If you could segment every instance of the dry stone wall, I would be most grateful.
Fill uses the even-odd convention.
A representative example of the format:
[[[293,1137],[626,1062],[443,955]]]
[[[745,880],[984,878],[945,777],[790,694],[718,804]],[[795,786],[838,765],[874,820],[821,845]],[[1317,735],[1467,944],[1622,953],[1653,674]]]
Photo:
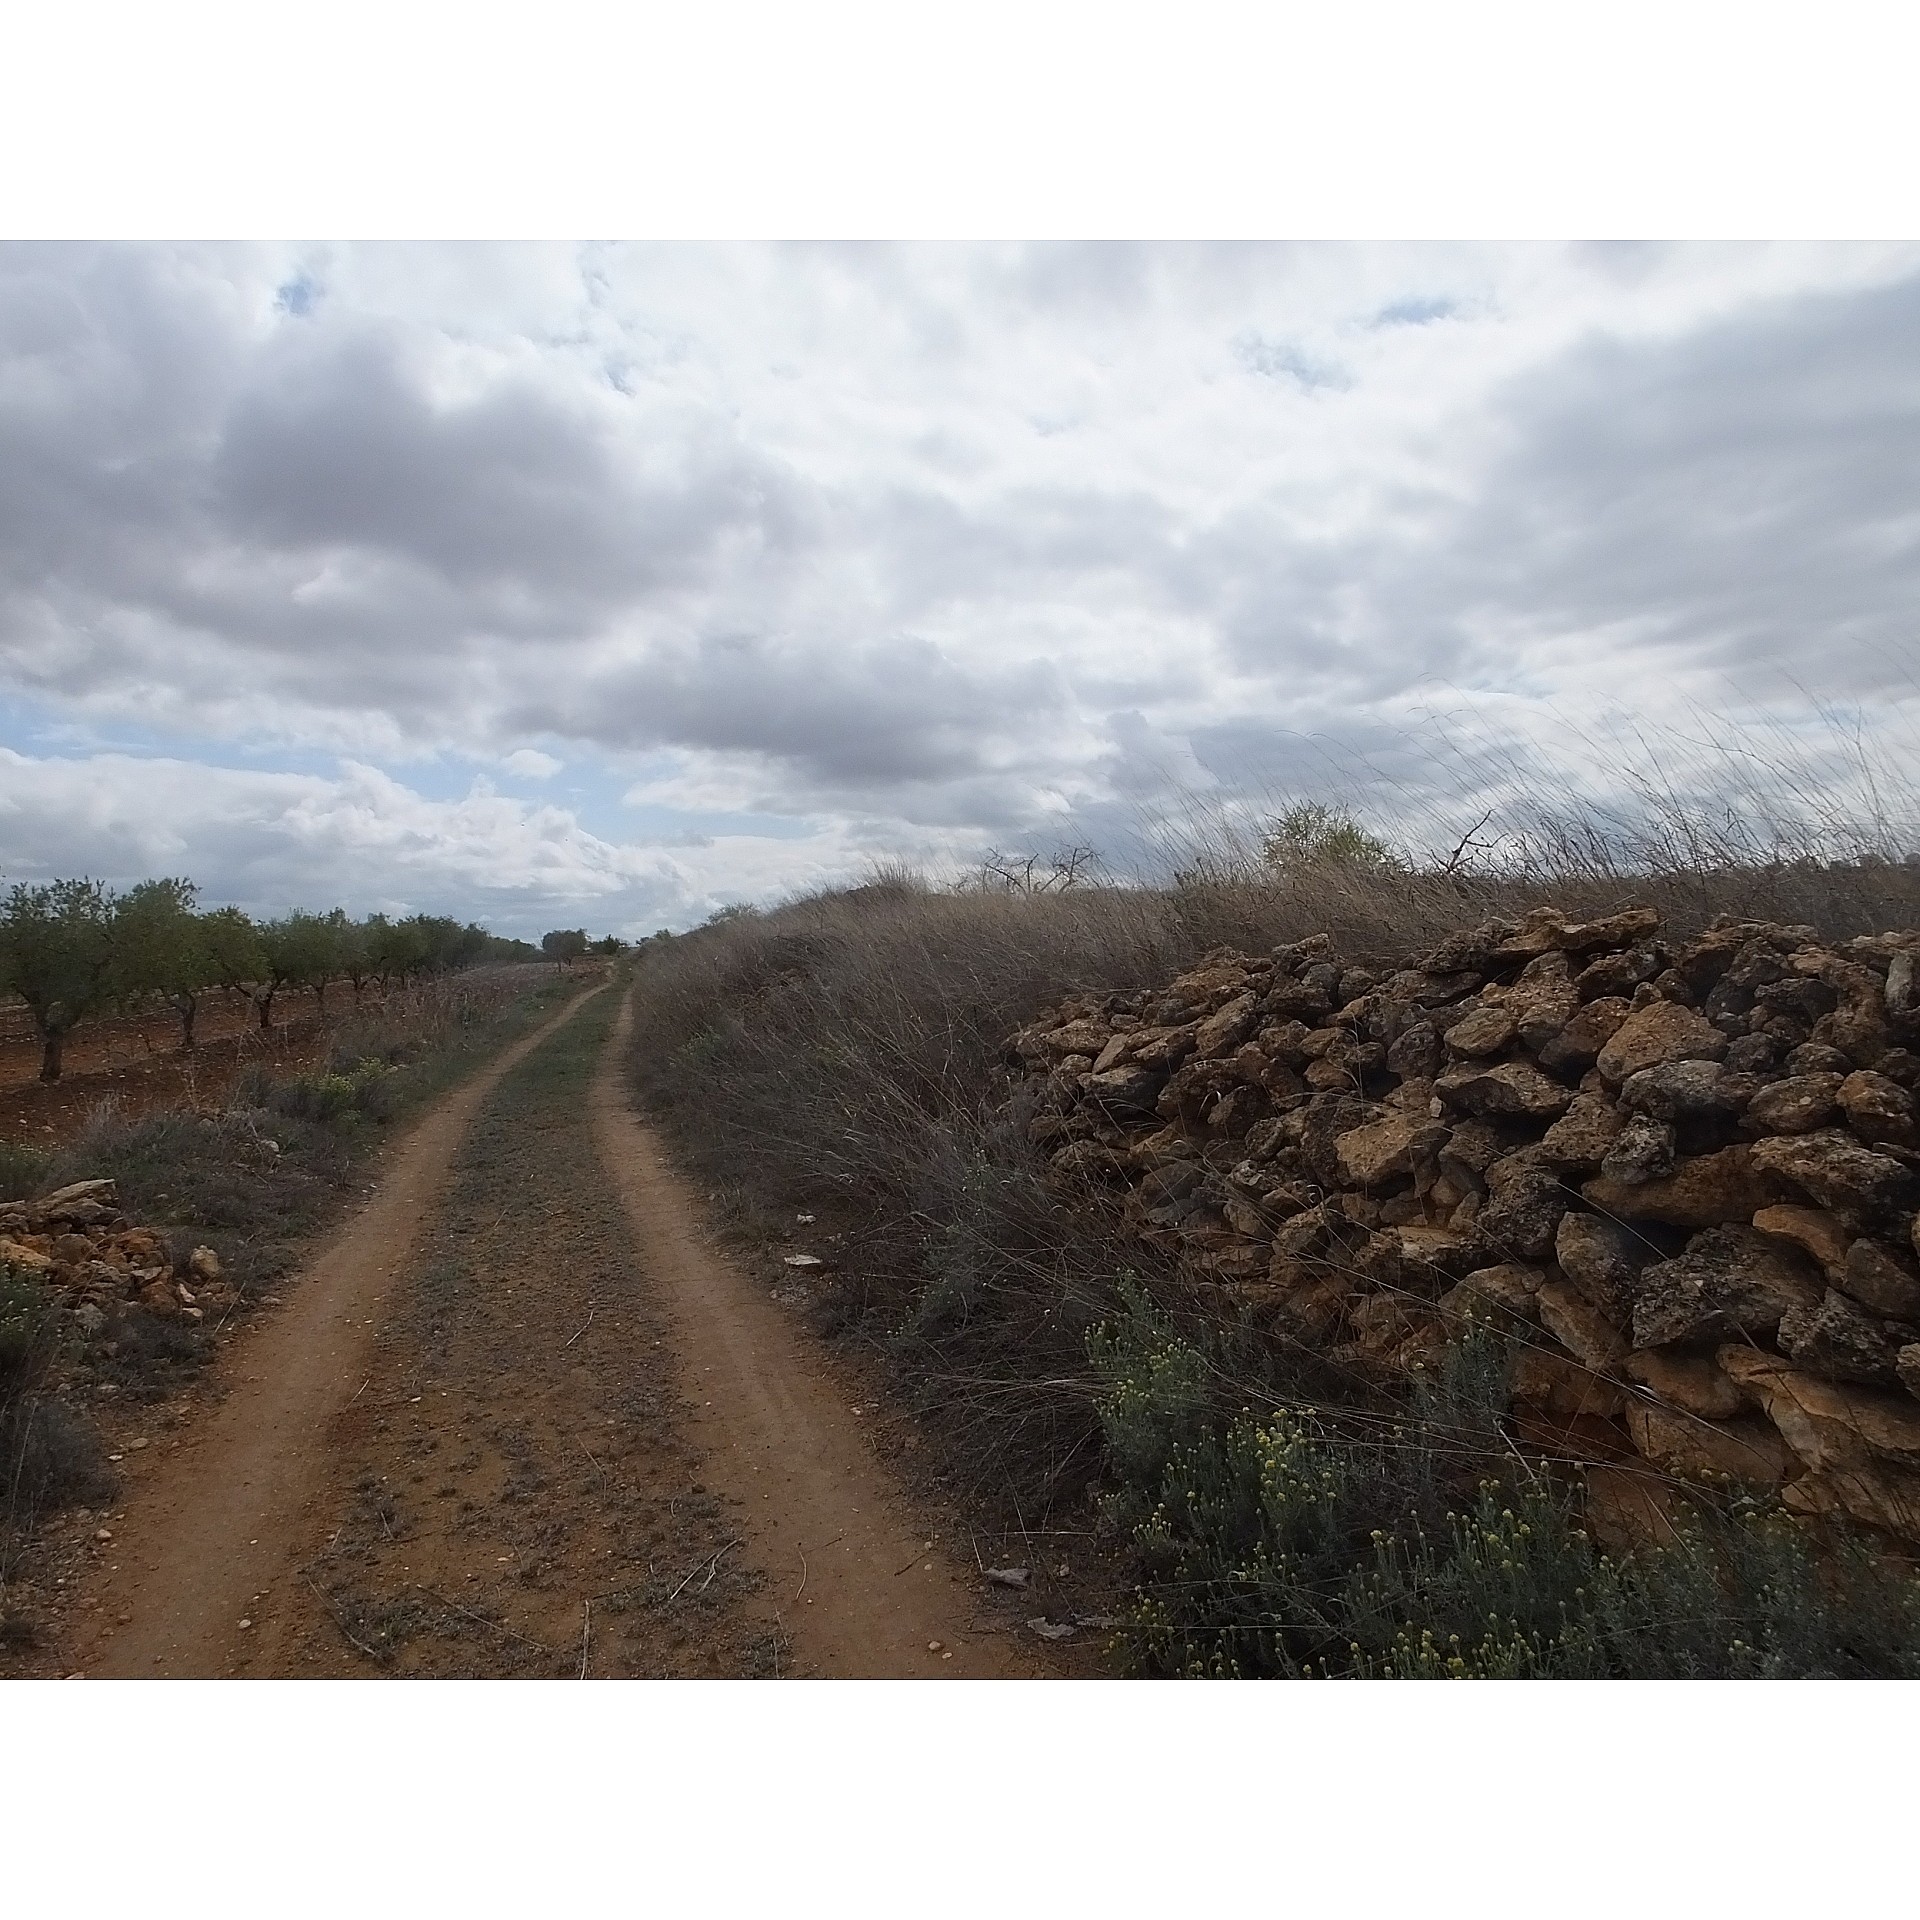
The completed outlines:
[[[1455,935],[1409,966],[1383,972],[1343,963],[1323,935],[1257,957],[1223,949],[1157,990],[1072,997],[1009,1041],[1017,1113],[1062,1191],[1115,1190],[1133,1227],[1270,1333],[1384,1384],[1429,1366],[1462,1326],[1484,1319],[1512,1335],[1511,1392],[1520,1433],[1595,1460],[1639,1458],[1676,1477],[1722,1476],[1777,1490],[1787,1504],[1920,1539],[1920,985],[1920,931],[1825,942],[1812,927],[1720,920],[1696,938],[1671,942],[1648,907],[1579,923],[1550,908]]]

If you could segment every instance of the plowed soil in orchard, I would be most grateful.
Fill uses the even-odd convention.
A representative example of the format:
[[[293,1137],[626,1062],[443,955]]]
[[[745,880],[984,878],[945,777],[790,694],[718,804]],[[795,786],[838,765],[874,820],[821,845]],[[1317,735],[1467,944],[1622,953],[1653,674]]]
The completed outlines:
[[[617,1067],[629,1017],[617,987],[587,993],[432,1112],[390,1158],[366,1208],[287,1290],[281,1312],[239,1339],[222,1362],[224,1394],[185,1423],[179,1443],[128,1454],[129,1485],[78,1574],[59,1670],[103,1676],[1015,1676],[1057,1671],[1022,1635],[1020,1599],[986,1587],[972,1554],[953,1554],[872,1450],[852,1387],[763,1288],[718,1256],[689,1197],[628,1108]]]
[[[155,1108],[220,1104],[242,1072],[258,1064],[278,1075],[310,1069],[325,1055],[332,1023],[353,1009],[350,991],[337,986],[328,993],[324,1024],[310,992],[285,991],[275,998],[273,1028],[262,1033],[252,1007],[229,997],[209,993],[196,1023],[196,1049],[181,1053],[179,1021],[170,1013],[114,1018],[80,1026],[66,1042],[61,1079],[49,1085],[38,1080],[43,1050],[24,1009],[17,1004],[0,1009],[0,1141],[44,1147],[69,1140],[105,1104],[132,1118]],[[370,992],[363,1003],[369,1011],[379,1003]]]

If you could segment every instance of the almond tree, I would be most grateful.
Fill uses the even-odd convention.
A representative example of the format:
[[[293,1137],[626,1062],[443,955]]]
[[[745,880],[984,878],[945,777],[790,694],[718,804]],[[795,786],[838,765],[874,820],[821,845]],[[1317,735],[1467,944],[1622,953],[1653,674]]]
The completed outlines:
[[[143,881],[118,901],[113,930],[115,997],[127,1001],[155,992],[168,999],[181,1019],[183,1051],[193,1050],[200,993],[212,983],[204,920],[193,912],[196,889],[191,881],[178,878]]]
[[[266,977],[267,963],[259,929],[244,912],[230,906],[198,916],[199,937],[206,963],[208,984],[252,999],[254,986]]]
[[[338,975],[336,931],[328,917],[296,909],[281,919],[264,924],[259,930],[265,965],[263,977],[255,984],[254,997],[262,1030],[271,1028],[271,1005],[278,991],[287,986],[311,986],[316,990],[322,1015],[326,982]]]
[[[49,1083],[60,1078],[63,1046],[67,1034],[113,995],[115,898],[101,882],[68,878],[39,885],[15,884],[0,911],[0,980],[26,1003],[43,1048],[40,1079]]]

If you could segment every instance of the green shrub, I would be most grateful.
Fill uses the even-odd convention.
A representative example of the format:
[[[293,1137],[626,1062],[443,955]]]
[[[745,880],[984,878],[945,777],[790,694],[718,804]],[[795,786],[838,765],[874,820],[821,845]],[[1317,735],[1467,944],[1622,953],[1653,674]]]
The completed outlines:
[[[1108,1508],[1136,1550],[1139,1590],[1126,1647],[1140,1671],[1196,1677],[1627,1678],[1920,1677],[1920,1583],[1852,1537],[1816,1539],[1807,1521],[1745,1500],[1684,1512],[1669,1543],[1610,1556],[1579,1522],[1579,1486],[1513,1463],[1496,1476],[1502,1355],[1484,1335],[1465,1343],[1398,1422],[1287,1407],[1264,1419],[1207,1410],[1208,1361],[1135,1291],[1123,1316],[1089,1341],[1109,1459],[1121,1483]]]
[[[42,1190],[46,1156],[37,1149],[0,1141],[0,1199],[12,1200],[29,1198]]]

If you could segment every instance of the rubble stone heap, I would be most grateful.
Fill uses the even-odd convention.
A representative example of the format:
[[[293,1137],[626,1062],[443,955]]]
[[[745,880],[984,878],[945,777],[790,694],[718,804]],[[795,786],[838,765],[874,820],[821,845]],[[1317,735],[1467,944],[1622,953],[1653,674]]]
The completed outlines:
[[[1920,931],[1825,942],[1812,927],[1718,919],[1698,938],[1670,943],[1650,907],[1579,923],[1545,908],[1451,936],[1415,963],[1386,973],[1343,963],[1323,935],[1257,957],[1221,948],[1161,989],[1071,997],[1008,1043],[1028,1136],[1062,1190],[1115,1189],[1134,1228],[1271,1333],[1382,1383],[1430,1367],[1459,1328],[1487,1320],[1513,1335],[1512,1395],[1519,1431],[1601,1459],[1641,1458],[1663,1473],[1772,1487],[1799,1511],[1839,1513],[1920,1541],[1920,985]]]
[[[200,1245],[176,1257],[168,1236],[154,1227],[134,1224],[119,1208],[115,1182],[103,1179],[84,1180],[32,1201],[0,1203],[0,1270],[23,1274],[56,1290],[84,1333],[97,1333],[117,1309],[131,1304],[163,1317],[179,1316],[196,1321],[230,1310],[236,1303],[235,1291],[223,1280],[216,1251]]]

